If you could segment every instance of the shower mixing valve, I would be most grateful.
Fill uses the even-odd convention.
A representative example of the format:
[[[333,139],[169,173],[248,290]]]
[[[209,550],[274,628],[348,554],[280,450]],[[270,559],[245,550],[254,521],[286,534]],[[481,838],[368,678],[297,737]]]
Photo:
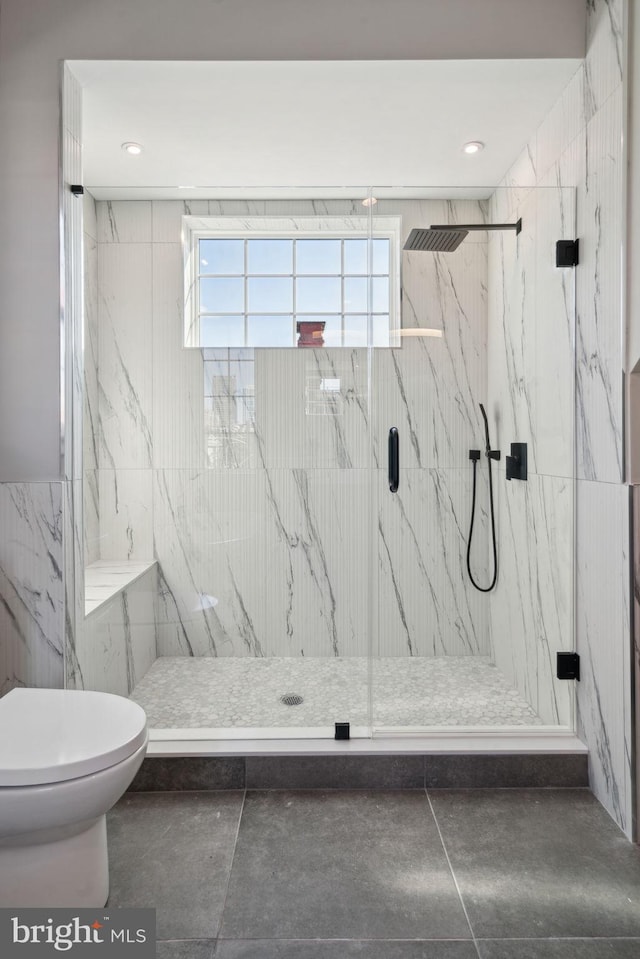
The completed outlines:
[[[527,481],[527,443],[511,443],[511,455],[506,455],[506,479],[510,480],[514,479]]]

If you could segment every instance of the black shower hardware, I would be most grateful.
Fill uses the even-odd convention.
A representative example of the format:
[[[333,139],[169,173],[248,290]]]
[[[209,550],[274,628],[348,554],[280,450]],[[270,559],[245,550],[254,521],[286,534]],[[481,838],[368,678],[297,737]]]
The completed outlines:
[[[485,437],[485,453],[488,459],[489,471],[489,487],[490,509],[493,555],[493,575],[490,585],[486,587],[481,586],[475,581],[471,569],[470,557],[475,515],[477,484],[477,465],[481,455],[480,450],[469,450],[469,458],[473,464],[472,508],[466,558],[468,574],[472,584],[476,589],[482,592],[490,592],[496,584],[498,571],[496,533],[495,528],[495,516],[492,481],[492,460],[499,460],[501,455],[500,451],[491,449],[487,416],[483,404],[479,404],[484,423]]]
[[[397,428],[393,427],[389,430],[388,445],[388,468],[389,490],[394,493],[397,492],[399,484],[399,434]]]
[[[454,252],[470,231],[479,231],[514,230],[518,236],[522,228],[522,220],[518,219],[516,223],[449,225],[433,225],[428,228],[418,228],[412,230],[404,245],[403,249],[407,251],[432,252]]]
[[[506,479],[510,480],[514,479],[519,480],[527,480],[527,443],[511,443],[511,455],[506,455],[505,459],[506,473]]]

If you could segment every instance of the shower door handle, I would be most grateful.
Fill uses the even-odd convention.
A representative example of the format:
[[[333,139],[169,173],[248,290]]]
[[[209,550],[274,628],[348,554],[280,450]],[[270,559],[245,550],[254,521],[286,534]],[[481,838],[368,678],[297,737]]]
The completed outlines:
[[[388,468],[389,488],[392,493],[397,492],[399,483],[399,434],[397,428],[393,427],[389,430],[388,445]]]

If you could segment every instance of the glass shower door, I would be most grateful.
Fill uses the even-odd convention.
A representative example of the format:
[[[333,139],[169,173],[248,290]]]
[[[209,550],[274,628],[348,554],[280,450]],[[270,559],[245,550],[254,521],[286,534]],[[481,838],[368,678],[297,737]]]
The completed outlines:
[[[400,346],[391,350],[374,350],[372,381],[373,440],[376,472],[374,509],[377,531],[372,670],[372,721],[374,732],[531,727],[573,727],[573,684],[556,679],[556,652],[573,649],[574,271],[555,267],[555,240],[575,237],[575,191],[547,188],[523,191],[487,189],[479,199],[464,198],[452,190],[448,199],[430,198],[426,190],[373,190],[378,198],[375,214],[401,216],[403,245],[414,228],[523,222],[521,230],[469,231],[456,250],[403,250]],[[513,443],[527,443],[528,481],[506,480],[505,461]],[[400,468],[396,492],[390,490],[387,444],[391,427],[398,431]],[[491,465],[498,567],[497,585],[490,590],[494,570],[489,485]],[[474,485],[473,449],[477,450],[475,523],[471,549],[467,555]],[[486,409],[491,446],[502,451],[500,460],[486,457],[485,429],[480,404]],[[479,586],[472,586],[468,567]]]

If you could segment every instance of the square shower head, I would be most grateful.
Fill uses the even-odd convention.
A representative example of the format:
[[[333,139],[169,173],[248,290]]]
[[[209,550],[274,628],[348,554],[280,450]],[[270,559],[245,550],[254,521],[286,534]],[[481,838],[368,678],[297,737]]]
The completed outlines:
[[[455,250],[469,233],[467,229],[447,229],[436,227],[431,228],[413,229],[404,245],[403,249],[409,251],[432,252],[451,252]]]

